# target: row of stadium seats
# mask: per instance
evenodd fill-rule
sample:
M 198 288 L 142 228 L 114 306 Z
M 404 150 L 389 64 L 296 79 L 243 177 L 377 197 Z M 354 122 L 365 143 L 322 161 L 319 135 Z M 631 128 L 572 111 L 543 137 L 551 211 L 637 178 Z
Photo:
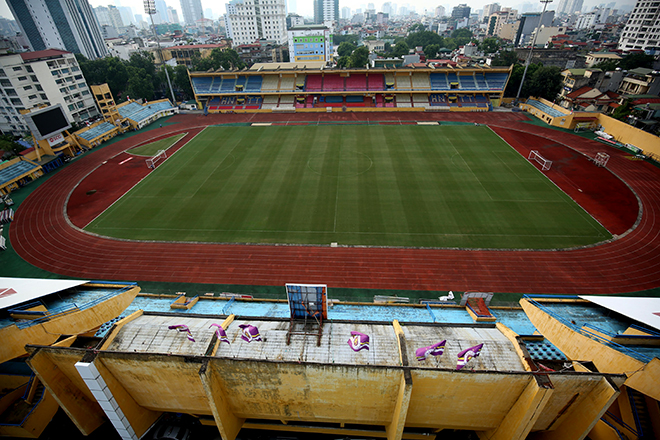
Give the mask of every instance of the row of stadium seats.
M 359 91 L 363 90 L 376 91 L 384 90 L 384 76 L 381 74 L 356 74 L 346 77 L 341 76 L 337 74 L 328 74 L 324 75 L 316 74 L 307 74 L 304 82 L 299 79 L 296 84 L 297 88 L 309 92 L 334 91 Z
M 104 122 L 100 124 L 82 132 L 76 135 L 88 141 L 91 141 L 97 137 L 102 136 L 116 128 L 112 123 Z
M 471 75 L 460 75 L 455 72 L 437 73 L 419 73 L 411 75 L 375 74 L 355 74 L 345 77 L 338 74 L 314 74 L 280 77 L 276 75 L 268 75 L 240 76 L 236 78 L 208 77 L 193 77 L 192 81 L 195 93 L 202 94 L 254 93 L 263 92 L 285 92 L 299 90 L 310 92 L 335 91 L 373 91 L 388 90 L 411 91 L 422 90 L 445 91 L 454 90 L 487 90 L 502 91 L 508 79 L 508 73 L 488 72 Z
M 351 107 L 390 107 L 394 106 L 402 108 L 417 107 L 429 108 L 440 107 L 465 107 L 488 108 L 490 104 L 489 98 L 482 95 L 461 95 L 433 94 L 429 95 L 421 94 L 400 94 L 396 95 L 378 94 L 374 98 L 361 95 L 338 96 L 334 95 L 329 96 L 315 95 L 296 96 L 295 101 L 295 108 Z M 266 97 L 262 108 L 277 108 L 278 97 Z
M 263 77 L 259 75 L 253 76 L 238 76 L 237 78 L 219 77 L 192 77 L 192 84 L 196 94 L 217 93 L 246 92 L 260 92 L 262 88 Z
M 25 174 L 30 173 L 37 170 L 38 165 L 29 161 L 21 160 L 1 170 L 0 171 L 0 186 L 15 179 Z
M 560 111 L 553 108 L 539 101 L 531 99 L 528 99 L 526 103 L 534 107 L 552 117 L 556 117 L 567 116 Z
M 502 91 L 508 78 L 508 74 L 504 73 L 488 72 L 484 74 L 466 75 L 458 75 L 452 71 L 448 73 L 432 73 L 429 75 L 430 79 L 430 86 L 431 90 L 436 90 L 440 91 L 445 90 L 491 90 Z

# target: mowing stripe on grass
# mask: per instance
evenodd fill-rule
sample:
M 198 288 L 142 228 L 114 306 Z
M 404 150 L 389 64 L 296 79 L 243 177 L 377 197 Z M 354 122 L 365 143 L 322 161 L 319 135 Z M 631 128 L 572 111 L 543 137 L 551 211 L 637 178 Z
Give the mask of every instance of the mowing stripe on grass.
M 560 248 L 592 244 L 610 238 L 609 233 L 590 217 L 555 185 L 486 126 L 350 125 L 323 125 L 293 126 L 280 125 L 268 127 L 208 127 L 87 227 L 90 232 L 122 238 L 152 240 L 307 244 L 337 243 L 352 245 L 480 248 Z

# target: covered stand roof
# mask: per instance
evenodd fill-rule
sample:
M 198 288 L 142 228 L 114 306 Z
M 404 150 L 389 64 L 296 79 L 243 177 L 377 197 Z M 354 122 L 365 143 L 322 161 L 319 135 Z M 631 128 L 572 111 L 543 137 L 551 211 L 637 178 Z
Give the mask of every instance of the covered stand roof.
M 654 297 L 627 297 L 595 296 L 581 295 L 580 298 L 591 302 L 600 306 L 616 312 L 646 325 L 660 331 L 660 298 Z
M 46 279 L 12 278 L 0 277 L 0 309 L 4 309 L 21 303 L 33 300 L 74 287 L 87 283 L 89 280 L 68 280 Z

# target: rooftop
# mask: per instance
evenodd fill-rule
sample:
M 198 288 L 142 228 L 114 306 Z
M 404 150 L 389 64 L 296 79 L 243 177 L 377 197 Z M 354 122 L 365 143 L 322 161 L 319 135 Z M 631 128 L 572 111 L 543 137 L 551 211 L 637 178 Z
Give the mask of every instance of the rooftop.
M 331 364 L 399 366 L 400 362 L 397 339 L 391 323 L 333 321 L 324 323 L 320 346 L 315 335 L 292 335 L 290 345 L 286 344 L 289 319 L 271 319 L 242 317 L 233 321 L 226 330 L 230 344 L 221 343 L 214 356 L 218 357 Z M 484 342 L 482 354 L 471 362 L 470 369 L 485 371 L 525 371 L 513 345 L 494 325 L 431 325 L 408 323 L 403 328 L 408 358 L 423 367 L 428 363 L 430 367 L 437 368 L 436 363 L 440 363 L 441 368 L 455 369 L 458 352 Z M 222 324 L 222 318 L 165 315 L 145 313 L 124 325 L 116 334 L 106 349 L 112 351 L 189 355 L 205 355 L 213 342 L 214 328 L 208 328 L 212 324 Z M 447 339 L 445 353 L 437 359 L 428 360 L 423 364 L 416 361 L 415 349 L 433 344 Z M 369 335 L 369 350 L 353 351 L 347 342 L 354 331 Z M 258 328 L 262 341 L 247 342 L 241 339 L 241 324 L 248 324 Z M 168 329 L 172 325 L 187 325 L 195 341 L 190 341 L 185 333 Z
M 67 51 L 56 49 L 47 49 L 45 50 L 37 51 L 21 53 L 21 58 L 22 56 L 23 61 L 28 61 L 40 59 L 50 58 L 54 58 L 62 56 L 68 54 L 72 53 Z

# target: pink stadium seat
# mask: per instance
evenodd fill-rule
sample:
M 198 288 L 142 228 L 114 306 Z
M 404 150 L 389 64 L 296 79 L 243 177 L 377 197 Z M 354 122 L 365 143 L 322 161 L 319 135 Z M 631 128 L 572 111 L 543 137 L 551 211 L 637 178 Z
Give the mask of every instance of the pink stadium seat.
M 362 91 L 367 90 L 367 78 L 365 74 L 354 74 L 346 78 L 346 91 Z
M 383 74 L 370 74 L 368 77 L 368 90 L 384 90 L 384 78 Z
M 317 75 L 307 75 L 306 80 L 306 91 L 322 91 L 323 77 L 319 74 L 315 74 Z
M 344 91 L 344 78 L 339 75 L 325 75 L 323 82 L 323 91 Z

